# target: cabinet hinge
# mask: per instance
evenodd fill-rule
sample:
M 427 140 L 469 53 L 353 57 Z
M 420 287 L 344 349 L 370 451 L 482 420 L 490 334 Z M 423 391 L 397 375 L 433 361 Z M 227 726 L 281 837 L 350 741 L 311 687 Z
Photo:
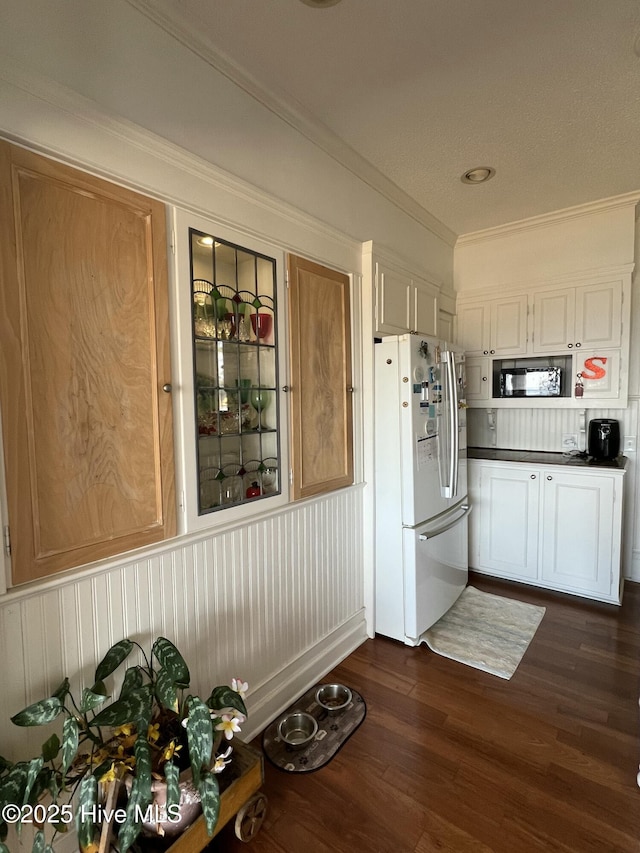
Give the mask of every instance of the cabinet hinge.
M 11 556 L 11 550 L 10 529 L 8 525 L 3 526 L 3 542 L 5 554 L 7 557 Z
M 293 469 L 290 469 L 289 472 L 289 481 L 290 485 L 293 485 Z
M 177 254 L 176 253 L 176 236 L 175 229 L 171 229 L 170 243 L 170 247 L 173 255 Z
M 285 284 L 287 289 L 288 289 L 290 285 L 289 276 L 289 272 L 287 268 L 285 271 Z

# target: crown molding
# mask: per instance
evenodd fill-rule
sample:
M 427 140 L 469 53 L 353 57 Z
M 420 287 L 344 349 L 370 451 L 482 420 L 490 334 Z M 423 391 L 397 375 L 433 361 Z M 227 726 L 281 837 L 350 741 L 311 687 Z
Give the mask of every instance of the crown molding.
M 161 0 L 126 0 L 130 5 L 188 49 L 331 157 L 358 178 L 451 247 L 456 244 L 457 234 L 449 228 L 402 190 L 308 111 L 302 104 L 291 97 L 285 98 L 274 91 L 268 90 L 260 82 L 229 57 L 208 42 L 198 31 L 176 18 L 174 10 Z
M 553 225 L 561 221 L 567 221 L 619 208 L 636 206 L 640 200 L 640 190 L 594 201 L 502 225 L 478 231 L 460 235 L 456 242 L 456 248 L 469 244 L 495 239 L 530 230 L 534 228 L 541 228 Z
M 133 122 L 108 112 L 94 101 L 58 83 L 21 67 L 15 61 L 5 62 L 0 56 L 0 80 L 66 114 L 74 121 L 97 129 L 99 133 L 106 134 L 179 172 L 196 177 L 200 181 L 291 223 L 311 235 L 321 234 L 354 256 L 361 255 L 362 243 L 325 222 L 274 196 Z M 0 137 L 69 165 L 84 169 L 95 175 L 205 217 L 213 217 L 220 223 L 260 239 L 265 239 L 265 235 L 250 228 L 246 224 L 228 219 L 217 210 L 196 204 L 187 196 L 169 192 L 148 181 L 127 179 L 121 174 L 92 159 L 84 150 L 81 156 L 57 145 L 52 145 L 50 138 L 22 132 L 0 122 Z M 300 247 L 286 244 L 279 237 L 279 244 L 287 251 L 300 251 Z

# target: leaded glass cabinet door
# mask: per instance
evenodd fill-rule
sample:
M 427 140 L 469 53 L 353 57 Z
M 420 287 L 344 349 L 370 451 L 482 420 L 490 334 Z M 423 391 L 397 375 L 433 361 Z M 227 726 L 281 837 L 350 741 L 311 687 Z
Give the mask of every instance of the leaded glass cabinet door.
M 277 275 L 275 259 L 203 231 L 189 228 L 191 302 L 198 495 L 198 515 L 203 516 L 233 507 L 241 507 L 281 493 L 280 424 L 278 393 L 278 356 Z

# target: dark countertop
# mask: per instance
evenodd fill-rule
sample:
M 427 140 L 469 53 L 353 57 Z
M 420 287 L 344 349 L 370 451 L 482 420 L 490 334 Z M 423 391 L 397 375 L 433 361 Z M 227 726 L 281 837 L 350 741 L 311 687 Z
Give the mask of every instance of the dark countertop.
M 620 456 L 613 460 L 595 462 L 589 457 L 583 457 L 576 455 L 566 455 L 555 452 L 516 450 L 493 448 L 469 447 L 466 455 L 470 459 L 524 463 L 539 465 L 557 465 L 597 469 L 624 469 L 627 462 L 626 457 Z

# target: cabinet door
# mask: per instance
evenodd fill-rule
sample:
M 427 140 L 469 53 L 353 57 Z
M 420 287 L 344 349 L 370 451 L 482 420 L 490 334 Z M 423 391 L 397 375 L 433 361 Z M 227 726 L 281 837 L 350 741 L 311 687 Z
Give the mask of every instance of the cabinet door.
M 576 288 L 575 305 L 575 347 L 618 347 L 621 341 L 622 323 L 622 281 L 618 280 Z
M 162 540 L 175 533 L 175 500 L 171 395 L 162 390 L 170 381 L 165 221 L 165 207 L 152 200 L 12 146 L 0 143 L 0 217 L 3 239 L 0 249 L 0 384 L 14 583 L 21 583 Z
M 525 293 L 514 297 L 491 301 L 491 315 L 490 354 L 503 355 L 525 354 L 527 350 L 527 297 Z
M 612 561 L 615 553 L 619 562 L 619 542 L 614 542 L 614 478 L 601 475 L 574 474 L 557 469 L 544 470 L 541 548 L 541 576 L 546 586 L 581 594 L 610 597 L 612 589 Z
M 385 267 L 378 263 L 376 267 L 376 331 L 383 334 L 404 334 L 412 329 L 415 293 L 411 278 L 399 272 Z
M 444 310 L 440 309 L 438 313 L 438 318 L 437 337 L 444 341 L 454 343 L 454 315 Z
M 466 401 L 475 401 L 488 400 L 491 396 L 490 358 L 472 358 L 466 358 L 465 370 L 466 374 Z
M 481 523 L 479 549 L 479 567 L 506 578 L 533 580 L 538 576 L 538 542 L 540 471 L 527 466 L 519 467 L 512 465 L 508 467 L 487 466 L 483 469 L 481 495 Z
M 573 348 L 575 342 L 574 337 L 575 291 L 573 287 L 566 289 L 540 292 L 534 295 L 534 319 L 533 352 L 563 352 Z
M 457 313 L 457 340 L 468 355 L 489 355 L 490 331 L 490 308 L 488 303 L 460 304 Z
M 436 336 L 438 333 L 438 308 L 437 291 L 424 282 L 418 279 L 414 279 L 412 299 L 413 301 L 413 320 L 409 331 L 416 331 L 423 335 Z
M 296 256 L 288 256 L 289 282 L 291 377 L 291 457 L 293 498 L 297 499 L 319 494 L 349 485 L 353 482 L 353 395 L 351 368 L 350 282 L 348 276 Z

